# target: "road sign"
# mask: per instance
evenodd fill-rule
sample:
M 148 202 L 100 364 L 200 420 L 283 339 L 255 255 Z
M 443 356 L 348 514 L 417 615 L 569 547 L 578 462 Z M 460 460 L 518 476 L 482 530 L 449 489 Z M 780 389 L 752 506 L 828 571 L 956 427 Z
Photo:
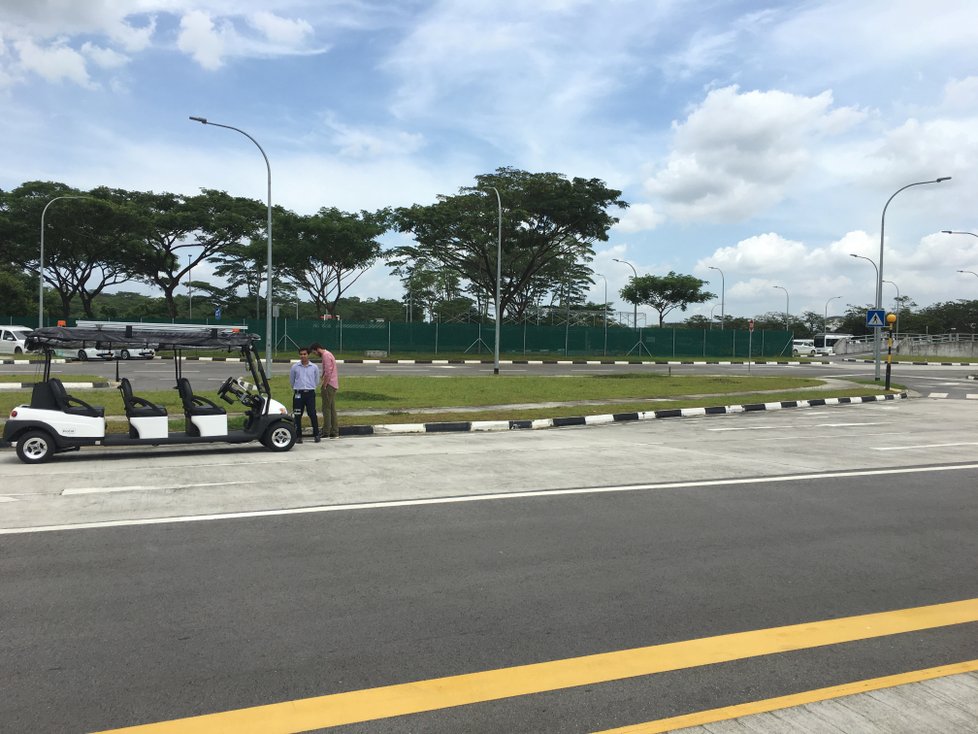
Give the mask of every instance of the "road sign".
M 866 326 L 872 328 L 881 328 L 885 326 L 885 310 L 881 309 L 868 309 L 866 315 Z
M 749 321 L 749 331 L 752 332 L 754 331 L 754 320 L 752 319 L 750 320 Z

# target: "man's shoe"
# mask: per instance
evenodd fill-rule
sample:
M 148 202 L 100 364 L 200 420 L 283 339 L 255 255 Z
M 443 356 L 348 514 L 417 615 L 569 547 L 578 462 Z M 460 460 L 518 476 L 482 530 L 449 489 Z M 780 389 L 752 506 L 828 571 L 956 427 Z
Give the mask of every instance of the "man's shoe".
M 319 443 L 321 440 L 321 438 L 319 434 L 318 433 L 314 435 L 314 441 L 315 443 Z
M 303 443 L 303 439 L 301 435 L 302 434 L 298 435 L 297 436 L 295 442 L 295 443 L 300 444 L 298 443 Z

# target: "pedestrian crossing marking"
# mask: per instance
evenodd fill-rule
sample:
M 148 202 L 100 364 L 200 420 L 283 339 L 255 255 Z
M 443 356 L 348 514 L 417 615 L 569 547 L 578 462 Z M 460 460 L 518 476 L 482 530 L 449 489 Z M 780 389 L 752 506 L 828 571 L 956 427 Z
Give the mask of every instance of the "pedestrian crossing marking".
M 929 398 L 946 398 L 948 397 L 948 393 L 944 392 L 933 392 L 928 395 Z

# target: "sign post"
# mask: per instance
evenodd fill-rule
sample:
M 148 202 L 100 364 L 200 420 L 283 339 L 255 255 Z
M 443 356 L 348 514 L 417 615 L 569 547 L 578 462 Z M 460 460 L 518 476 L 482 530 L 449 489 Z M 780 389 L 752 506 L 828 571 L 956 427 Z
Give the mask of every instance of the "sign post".
M 752 343 L 752 338 L 754 330 L 754 320 L 750 318 L 749 323 L 749 329 L 748 352 L 748 358 L 747 360 L 748 372 L 750 375 L 751 369 Z

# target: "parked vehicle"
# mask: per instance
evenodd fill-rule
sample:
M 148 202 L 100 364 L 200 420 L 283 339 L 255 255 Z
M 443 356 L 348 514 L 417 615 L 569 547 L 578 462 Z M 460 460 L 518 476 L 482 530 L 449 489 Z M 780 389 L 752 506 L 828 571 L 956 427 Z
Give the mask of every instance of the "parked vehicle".
M 814 340 L 817 355 L 825 356 L 831 356 L 835 354 L 834 347 L 840 341 L 846 339 L 851 339 L 854 335 L 845 333 L 828 333 L 824 334 L 816 334 Z
M 68 359 L 77 359 L 81 361 L 85 361 L 98 359 L 107 360 L 111 360 L 115 358 L 114 352 L 110 349 L 99 347 L 91 347 L 83 346 L 76 349 L 61 349 L 55 350 L 54 356 L 61 357 Z
M 235 330 L 215 328 L 188 330 L 145 330 L 72 327 L 48 327 L 32 331 L 27 337 L 27 348 L 43 350 L 45 356 L 43 380 L 34 386 L 30 404 L 14 407 L 4 427 L 3 446 L 16 445 L 16 452 L 22 463 L 33 464 L 49 461 L 55 453 L 78 450 L 84 446 L 116 447 L 211 443 L 243 444 L 256 441 L 272 451 L 288 451 L 295 443 L 296 429 L 290 410 L 272 398 L 269 382 L 254 346 L 259 336 Z M 129 380 L 123 377 L 118 382 L 129 426 L 128 434 L 107 434 L 104 408 L 90 404 L 68 393 L 59 379 L 51 377 L 51 359 L 56 349 L 84 349 L 78 345 L 94 342 L 116 350 L 145 348 L 149 344 L 174 352 L 175 379 L 185 423 L 185 431 L 170 432 L 168 409 L 136 395 Z M 243 430 L 229 430 L 227 411 L 209 398 L 194 392 L 189 380 L 182 375 L 181 351 L 185 349 L 223 349 L 239 351 L 250 373 L 251 382 L 239 377 L 228 377 L 216 392 L 217 397 L 231 404 L 237 401 L 246 407 Z
M 124 347 L 117 350 L 116 353 L 117 357 L 123 360 L 136 359 L 153 359 L 155 355 L 155 349 L 151 347 L 134 347 L 130 348 Z
M 793 339 L 792 352 L 793 356 L 815 356 L 816 352 L 815 343 L 813 339 Z
M 0 327 L 0 353 L 5 354 L 12 354 L 19 355 L 25 353 L 26 349 L 26 340 L 27 334 L 32 330 L 28 327 L 12 325 Z

